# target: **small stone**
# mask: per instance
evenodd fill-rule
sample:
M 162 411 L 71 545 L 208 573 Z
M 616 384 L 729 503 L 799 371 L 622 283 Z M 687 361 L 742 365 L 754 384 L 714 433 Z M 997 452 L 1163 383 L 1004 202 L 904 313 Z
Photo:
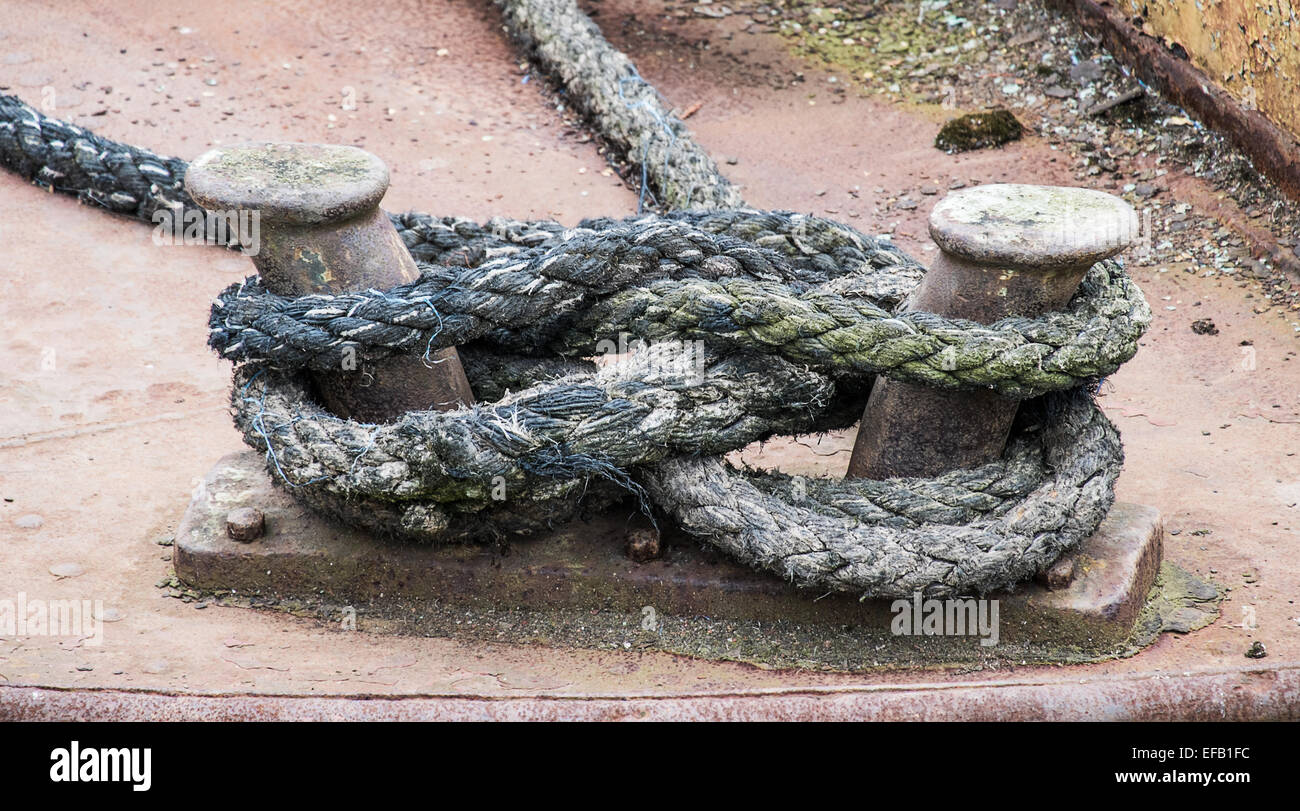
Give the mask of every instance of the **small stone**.
M 729 16 L 734 12 L 726 6 L 713 6 L 712 3 L 697 5 L 693 10 L 696 15 L 714 18 L 723 18 Z
M 1215 335 L 1219 334 L 1219 330 L 1212 320 L 1208 319 L 1198 319 L 1191 324 L 1191 328 L 1194 333 L 1202 335 Z
M 72 562 L 66 562 L 51 566 L 48 571 L 53 575 L 60 578 L 71 578 L 80 576 L 84 574 L 86 570 L 79 564 Z
M 1267 656 L 1266 648 L 1262 642 L 1254 641 L 1244 654 L 1248 658 L 1257 659 L 1261 659 Z
M 1103 75 L 1104 71 L 1100 64 L 1092 60 L 1086 60 L 1072 66 L 1069 71 L 1070 78 L 1078 84 L 1083 85 L 1090 84 L 1100 79 Z
M 904 210 L 913 210 L 917 208 L 918 204 L 917 202 L 907 197 L 902 197 L 895 204 L 896 208 Z
M 1052 591 L 1068 588 L 1075 578 L 1077 567 L 1077 559 L 1072 556 L 1067 556 L 1059 559 L 1047 569 L 1039 573 L 1036 578 L 1037 582 Z
M 644 563 L 659 558 L 661 554 L 661 545 L 658 531 L 654 529 L 636 529 L 628 533 L 624 552 L 628 558 L 638 563 Z
M 261 510 L 251 507 L 242 507 L 231 511 L 227 516 L 227 533 L 231 539 L 242 542 L 250 542 L 260 537 L 264 530 L 264 516 Z
M 23 529 L 38 529 L 44 524 L 44 520 L 42 516 L 33 513 L 20 516 L 14 521 L 15 525 Z
M 1045 95 L 1052 98 L 1063 99 L 1069 98 L 1074 95 L 1072 91 L 1058 84 L 1047 87 L 1043 92 Z
M 1045 36 L 1045 32 L 1041 29 L 1034 29 L 1021 33 L 1011 38 L 1007 45 L 1012 48 L 1018 48 L 1032 43 L 1037 41 Z
M 1136 184 L 1134 192 L 1139 198 L 1148 199 L 1159 193 L 1160 189 L 1153 184 L 1145 182 Z
M 1199 626 L 1204 618 L 1204 612 L 1192 607 L 1184 606 L 1176 611 L 1165 620 L 1164 630 L 1184 634 L 1189 633 L 1195 628 Z

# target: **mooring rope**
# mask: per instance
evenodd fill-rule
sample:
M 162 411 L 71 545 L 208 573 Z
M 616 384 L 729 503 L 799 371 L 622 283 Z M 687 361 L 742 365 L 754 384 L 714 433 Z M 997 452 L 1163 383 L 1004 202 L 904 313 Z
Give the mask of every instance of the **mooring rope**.
M 875 597 L 906 597 L 918 591 L 930 594 L 987 593 L 1033 576 L 1095 531 L 1113 503 L 1113 488 L 1124 459 L 1117 431 L 1085 393 L 1055 394 L 1027 405 L 1017 417 L 1020 423 L 1001 459 L 974 469 L 954 471 L 932 479 L 850 480 L 841 481 L 738 470 L 719 458 L 677 457 L 649 468 L 643 478 L 653 502 L 687 531 L 755 567 L 770 571 L 793 582 Z
M 913 265 L 877 267 L 869 260 L 815 286 L 816 272 L 791 266 L 779 255 L 736 238 L 714 235 L 678 221 L 649 218 L 600 230 L 575 228 L 537 247 L 470 268 L 429 268 L 417 282 L 388 290 L 289 299 L 266 292 L 255 278 L 229 287 L 215 302 L 210 323 L 212 347 L 231 360 L 265 360 L 283 368 L 339 369 L 345 355 L 370 361 L 390 354 L 453 346 L 481 338 L 510 351 L 591 355 L 599 340 L 626 333 L 649 340 L 704 339 L 712 348 L 777 355 L 833 376 L 878 374 L 941 388 L 989 388 L 1018 399 L 1078 386 L 1114 371 L 1133 355 L 1150 314 L 1139 291 L 1115 263 L 1098 263 L 1066 310 L 1033 319 L 1011 318 L 986 326 L 920 312 L 894 313 L 876 302 L 893 298 L 915 280 Z M 820 229 L 821 223 L 784 215 L 796 229 Z M 872 257 L 890 262 L 895 254 L 874 252 Z
M 1031 576 L 1094 531 L 1110 506 L 1123 455 L 1118 433 L 1085 393 L 1132 355 L 1151 317 L 1144 298 L 1115 261 L 1096 265 L 1066 310 L 1034 319 L 1006 319 L 986 326 L 898 308 L 920 279 L 921 267 L 890 243 L 829 220 L 794 213 L 752 211 L 629 63 L 570 0 L 501 0 L 508 27 L 611 142 L 642 162 L 655 198 L 674 207 L 694 203 L 702 210 L 584 222 L 571 229 L 556 223 L 392 215 L 393 222 L 421 270 L 420 280 L 391 290 L 289 299 L 269 294 L 255 277 L 226 289 L 211 308 L 210 344 L 236 364 L 231 410 L 247 442 L 265 453 L 271 474 L 297 498 L 327 516 L 386 535 L 440 542 L 528 535 L 633 495 L 663 512 L 690 533 L 799 585 L 880 597 L 989 591 Z M 844 429 L 856 419 L 875 374 L 945 388 L 986 388 L 1025 401 L 1005 454 L 993 463 L 928 479 L 832 481 L 733 468 L 720 455 L 774 435 Z M 182 185 L 186 165 L 43 116 L 14 97 L 0 95 L 0 163 L 40 185 L 145 221 L 158 209 L 196 209 Z M 332 416 L 313 402 L 305 370 L 339 369 L 345 352 L 358 362 L 457 345 L 480 404 L 450 412 L 410 412 L 392 424 L 371 425 Z M 583 357 L 631 335 L 653 342 L 630 358 L 598 369 Z
M 738 190 L 719 171 L 713 159 L 695 142 L 684 123 L 664 106 L 655 88 L 643 79 L 629 58 L 610 45 L 594 22 L 571 0 L 498 0 L 509 32 L 520 45 L 566 93 L 606 139 L 630 158 L 640 162 L 643 170 L 642 200 L 648 186 L 664 209 L 707 208 L 737 208 L 745 205 Z

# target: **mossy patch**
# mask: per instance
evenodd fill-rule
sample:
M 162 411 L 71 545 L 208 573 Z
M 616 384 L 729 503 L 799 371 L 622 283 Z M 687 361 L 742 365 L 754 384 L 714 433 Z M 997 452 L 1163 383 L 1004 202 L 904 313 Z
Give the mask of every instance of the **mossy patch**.
M 1160 633 L 1169 632 L 1184 634 L 1193 632 L 1209 625 L 1219 617 L 1222 596 L 1216 586 L 1166 561 L 1162 563 L 1158 577 L 1135 628 L 1134 643 L 1140 647 L 1150 644 Z
M 949 154 L 1000 146 L 1023 137 L 1024 128 L 1010 111 L 1002 108 L 991 111 L 960 116 L 945 123 L 936 137 L 935 146 Z
M 790 51 L 797 56 L 817 60 L 830 69 L 844 72 L 831 90 L 842 93 L 855 86 L 865 91 L 885 94 L 894 99 L 923 104 L 937 104 L 945 98 L 955 63 L 987 59 L 987 46 L 983 39 L 984 30 L 965 18 L 952 13 L 948 9 L 928 10 L 918 19 L 916 4 L 910 0 L 877 0 L 868 4 L 851 4 L 839 9 L 808 0 L 792 0 L 780 6 L 779 13 L 772 16 L 776 29 L 788 42 Z

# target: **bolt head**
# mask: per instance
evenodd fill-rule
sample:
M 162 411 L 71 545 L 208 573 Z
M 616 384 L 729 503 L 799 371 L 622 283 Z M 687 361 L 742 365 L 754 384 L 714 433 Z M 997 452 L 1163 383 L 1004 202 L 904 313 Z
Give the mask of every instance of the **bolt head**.
M 226 523 L 227 534 L 234 540 L 242 542 L 250 542 L 262 536 L 265 528 L 264 515 L 261 510 L 251 507 L 243 507 L 230 511 L 227 516 Z
M 388 167 L 376 156 L 359 148 L 340 145 L 285 143 L 251 143 L 209 150 L 190 164 L 185 177 L 186 189 L 199 205 L 206 209 L 223 211 L 244 210 L 258 211 L 264 221 L 303 225 L 312 225 L 343 221 L 375 209 L 389 186 Z
M 1038 575 L 1036 579 L 1040 584 L 1053 591 L 1069 588 L 1077 574 L 1078 564 L 1077 558 L 1073 555 L 1065 555 Z
M 943 252 L 979 264 L 1025 269 L 1044 268 L 1086 267 L 1123 251 L 1139 236 L 1137 214 L 1127 202 L 1113 195 L 1089 189 L 1015 184 L 990 184 L 954 191 L 936 205 L 930 216 L 930 235 Z

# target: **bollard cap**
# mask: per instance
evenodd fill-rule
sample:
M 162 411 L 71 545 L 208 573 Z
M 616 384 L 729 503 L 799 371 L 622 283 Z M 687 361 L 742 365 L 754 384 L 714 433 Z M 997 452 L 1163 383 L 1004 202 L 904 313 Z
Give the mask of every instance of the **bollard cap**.
M 257 210 L 266 221 L 311 225 L 345 220 L 376 208 L 389 186 L 389 171 L 377 156 L 356 147 L 324 144 L 274 143 L 251 143 L 209 150 L 190 164 L 185 177 L 186 189 L 199 205 L 210 210 Z
M 1138 237 L 1138 217 L 1130 204 L 1111 194 L 1082 188 L 1008 184 L 989 184 L 956 191 L 942 199 L 930 213 L 930 236 L 944 252 L 981 264 L 1031 268 L 1054 268 L 1087 266 L 1123 251 Z

